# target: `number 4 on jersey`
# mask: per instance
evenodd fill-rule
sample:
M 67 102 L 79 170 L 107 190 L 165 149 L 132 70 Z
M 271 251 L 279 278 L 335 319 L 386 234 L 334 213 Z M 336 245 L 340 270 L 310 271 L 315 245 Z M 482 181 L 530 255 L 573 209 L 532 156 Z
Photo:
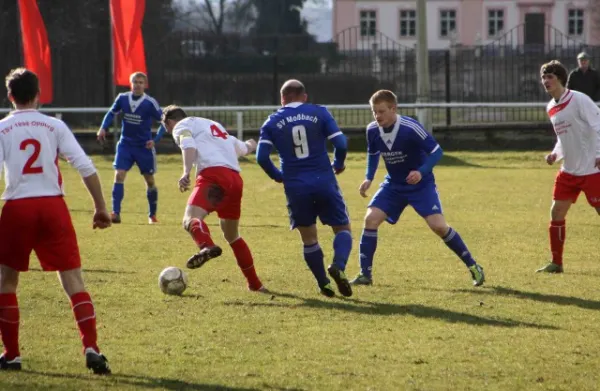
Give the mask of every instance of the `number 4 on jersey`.
M 213 124 L 210 126 L 211 132 L 211 133 L 214 137 L 218 137 L 224 139 L 224 140 L 227 139 L 228 134 L 226 131 L 222 131 L 219 127 Z

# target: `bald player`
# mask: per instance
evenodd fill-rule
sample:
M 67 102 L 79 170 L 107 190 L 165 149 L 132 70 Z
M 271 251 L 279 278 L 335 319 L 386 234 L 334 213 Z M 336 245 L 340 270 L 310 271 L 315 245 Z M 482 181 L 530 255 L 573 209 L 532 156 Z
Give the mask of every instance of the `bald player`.
M 329 298 L 335 295 L 323 263 L 324 255 L 318 242 L 316 223 L 318 217 L 323 224 L 331 226 L 335 236 L 333 242 L 333 260 L 327 271 L 336 284 L 340 293 L 347 297 L 352 296 L 352 290 L 344 271 L 353 245 L 346 205 L 335 176 L 344 172 L 347 149 L 347 140 L 339 128 L 335 120 L 325 107 L 308 103 L 306 89 L 300 81 L 291 79 L 285 82 L 280 90 L 282 107 L 268 118 L 261 128 L 257 154 L 257 161 L 270 178 L 283 185 L 286 197 L 291 229 L 298 229 L 303 243 L 303 252 L 305 261 L 315 278 L 321 293 Z M 274 146 L 277 149 L 281 164 L 280 168 L 275 167 L 269 156 Z M 334 159 L 331 164 L 327 150 L 328 139 L 335 146 Z

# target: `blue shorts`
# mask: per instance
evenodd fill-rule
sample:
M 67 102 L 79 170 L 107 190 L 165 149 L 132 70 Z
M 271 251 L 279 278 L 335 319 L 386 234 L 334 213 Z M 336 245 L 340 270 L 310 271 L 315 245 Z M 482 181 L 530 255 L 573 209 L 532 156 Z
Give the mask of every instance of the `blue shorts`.
M 122 170 L 129 171 L 134 163 L 137 164 L 141 174 L 154 174 L 157 172 L 155 148 L 149 149 L 144 146 L 132 146 L 119 142 L 117 146 L 117 150 L 113 164 L 113 167 L 118 170 Z
M 437 188 L 434 182 L 430 182 L 415 190 L 406 191 L 406 185 L 401 189 L 393 185 L 384 183 L 373 197 L 368 206 L 380 209 L 387 214 L 387 221 L 391 224 L 397 223 L 404 209 L 409 205 L 423 218 L 435 214 L 442 214 L 443 212 Z
M 317 216 L 323 225 L 338 226 L 349 224 L 349 218 L 345 202 L 342 194 L 336 181 L 324 187 L 311 192 L 306 192 L 298 193 L 291 191 L 286 191 L 288 212 L 290 220 L 290 230 L 299 226 L 304 227 L 308 227 L 316 224 Z

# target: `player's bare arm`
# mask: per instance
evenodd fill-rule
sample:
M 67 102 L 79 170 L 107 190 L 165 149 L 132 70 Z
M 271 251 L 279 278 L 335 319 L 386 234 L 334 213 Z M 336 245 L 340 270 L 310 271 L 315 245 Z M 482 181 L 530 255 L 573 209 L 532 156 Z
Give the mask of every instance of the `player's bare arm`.
M 254 139 L 250 139 L 245 142 L 245 143 L 248 149 L 248 154 L 252 153 L 252 152 L 256 151 L 257 147 L 257 143 Z
M 372 181 L 367 179 L 363 181 L 359 187 L 359 192 L 362 197 L 365 198 L 368 196 L 366 192 L 367 192 L 370 187 L 372 183 Z
M 183 173 L 178 183 L 180 191 L 184 192 L 188 190 L 190 186 L 190 174 L 197 157 L 197 150 L 194 148 L 186 148 L 182 150 L 183 168 Z
M 413 170 L 412 172 L 411 170 L 406 178 L 406 181 L 407 183 L 412 185 L 416 184 L 420 182 L 422 178 L 422 176 L 421 172 L 417 170 Z
M 102 128 L 101 127 L 97 133 L 97 140 L 100 142 L 104 142 L 106 138 L 106 133 L 107 133 L 106 129 Z
M 545 159 L 548 165 L 550 165 L 554 164 L 557 159 L 557 155 L 555 153 L 551 153 L 546 155 Z M 598 163 L 598 160 L 597 161 Z
M 102 229 L 110 227 L 111 223 L 111 219 L 106 207 L 99 178 L 96 172 L 83 178 L 83 181 L 87 189 L 93 200 L 95 211 L 93 218 L 93 229 L 97 228 Z

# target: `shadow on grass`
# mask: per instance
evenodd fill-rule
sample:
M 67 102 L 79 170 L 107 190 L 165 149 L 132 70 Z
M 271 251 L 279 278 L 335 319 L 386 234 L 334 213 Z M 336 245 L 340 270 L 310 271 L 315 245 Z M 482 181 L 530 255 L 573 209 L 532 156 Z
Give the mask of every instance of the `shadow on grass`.
M 399 315 L 411 315 L 420 318 L 438 319 L 443 320 L 449 323 L 463 323 L 473 325 L 504 327 L 525 327 L 550 330 L 558 330 L 559 328 L 554 326 L 531 323 L 508 319 L 495 319 L 448 310 L 440 308 L 427 306 L 418 304 L 410 304 L 402 305 L 386 303 L 363 301 L 355 299 L 342 299 L 345 301 L 336 301 L 306 298 L 291 294 L 270 291 L 272 303 L 266 303 L 246 302 L 236 301 L 224 302 L 224 305 L 237 306 L 285 307 L 289 308 L 306 307 L 318 309 L 337 310 L 351 312 L 368 315 L 380 315 L 384 316 Z M 285 298 L 301 300 L 300 304 L 273 302 L 277 298 Z
M 476 294 L 498 295 L 515 297 L 537 301 L 539 302 L 550 303 L 567 306 L 574 306 L 585 309 L 600 310 L 600 301 L 579 298 L 575 297 L 540 293 L 523 291 L 515 289 L 496 286 L 486 291 L 482 290 L 478 290 Z M 469 293 L 474 293 L 473 291 L 464 289 L 459 290 L 454 290 L 454 292 Z
M 104 384 L 103 389 L 107 388 L 108 383 L 118 389 L 120 385 L 154 389 L 169 390 L 192 390 L 215 391 L 258 391 L 259 388 L 234 387 L 212 384 L 195 383 L 174 379 L 159 377 L 142 376 L 114 373 L 109 376 L 95 376 L 88 374 L 69 374 L 28 370 L 23 370 L 23 374 L 43 376 L 51 378 L 66 379 L 72 379 L 82 380 L 87 382 L 91 380 L 101 380 Z M 271 387 L 265 389 L 278 389 L 266 385 L 264 386 Z M 80 389 L 76 387 L 72 389 Z
M 487 168 L 478 164 L 471 163 L 466 161 L 450 155 L 444 154 L 441 160 L 437 165 L 444 166 L 466 167 Z
M 89 273 L 110 274 L 135 274 L 135 272 L 131 271 L 116 270 L 104 269 L 89 269 L 85 268 L 81 271 L 85 274 Z M 34 272 L 46 272 L 41 269 L 42 268 L 37 268 L 33 267 L 35 268 L 30 268 L 29 271 Z

